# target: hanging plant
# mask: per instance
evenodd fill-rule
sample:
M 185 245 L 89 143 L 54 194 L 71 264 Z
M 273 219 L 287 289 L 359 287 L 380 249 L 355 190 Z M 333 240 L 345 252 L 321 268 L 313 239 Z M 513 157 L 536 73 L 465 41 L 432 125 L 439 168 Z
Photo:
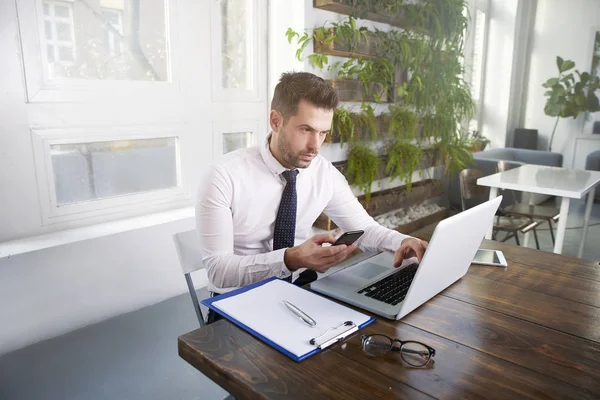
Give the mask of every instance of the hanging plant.
M 347 167 L 344 172 L 344 173 L 350 184 L 355 185 L 364 192 L 366 202 L 368 205 L 371 195 L 371 187 L 378 174 L 380 166 L 380 159 L 373 149 L 363 145 L 355 145 L 348 154 Z
M 385 169 L 385 173 L 392 179 L 398 179 L 404 182 L 408 191 L 410 192 L 412 185 L 412 173 L 417 170 L 423 157 L 422 150 L 414 144 L 407 141 L 397 140 L 388 149 L 387 161 Z
M 355 132 L 355 128 L 354 119 L 352 113 L 342 107 L 338 107 L 334 112 L 332 121 L 331 132 L 330 136 L 335 137 L 342 145 L 345 141 L 350 142 L 354 141 Z

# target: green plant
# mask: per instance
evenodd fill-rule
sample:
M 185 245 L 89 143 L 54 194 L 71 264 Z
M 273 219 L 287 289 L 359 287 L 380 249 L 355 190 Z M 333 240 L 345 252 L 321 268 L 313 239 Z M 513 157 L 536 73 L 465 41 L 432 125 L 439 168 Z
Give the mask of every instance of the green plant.
M 367 203 L 370 201 L 372 184 L 375 180 L 377 178 L 380 166 L 380 159 L 373 149 L 363 145 L 355 145 L 350 151 L 348 155 L 347 166 L 344 173 L 350 184 L 355 185 L 365 193 L 365 199 Z
M 332 122 L 331 131 L 331 135 L 338 135 L 340 144 L 343 144 L 344 142 L 353 141 L 355 132 L 355 127 L 354 120 L 353 116 L 351 112 L 342 107 L 338 107 L 334 112 Z
M 418 117 L 414 112 L 406 108 L 402 108 L 397 106 L 391 106 L 390 111 L 391 115 L 389 125 L 389 132 L 394 135 L 394 137 L 399 139 L 404 138 L 415 138 L 415 134 L 418 121 Z
M 464 167 L 473 163 L 473 158 L 470 145 L 466 138 L 457 137 L 452 138 L 451 140 L 439 141 L 434 144 L 434 148 L 442 159 L 445 169 L 445 173 L 451 175 L 458 174 Z
M 560 118 L 564 118 L 571 117 L 576 118 L 580 113 L 600 111 L 600 103 L 595 93 L 600 87 L 600 77 L 593 77 L 587 72 L 580 73 L 580 70 L 574 70 L 575 75 L 570 71 L 575 67 L 575 63 L 570 60 L 564 60 L 560 57 L 556 57 L 556 61 L 559 72 L 558 77 L 550 78 L 541 85 L 548 90 L 544 94 L 547 98 L 544 110 L 545 114 L 552 117 L 556 117 L 556 121 L 551 135 L 547 151 L 551 151 L 552 144 L 558 123 Z
M 474 103 L 468 86 L 463 77 L 463 52 L 465 29 L 469 19 L 465 0 L 424 0 L 417 2 L 402 0 L 339 0 L 358 11 L 348 19 L 338 23 L 329 23 L 314 29 L 307 39 L 293 32 L 288 32 L 288 40 L 297 37 L 299 46 L 297 55 L 300 59 L 307 43 L 312 38 L 325 44 L 335 41 L 350 51 L 348 60 L 331 63 L 321 55 L 308 55 L 309 63 L 326 69 L 336 78 L 360 80 L 366 89 L 372 89 L 375 83 L 380 84 L 394 103 L 381 121 L 389 121 L 386 126 L 377 127 L 374 109 L 363 101 L 361 114 L 342 111 L 335 113 L 333 126 L 341 135 L 340 140 L 351 144 L 348 156 L 348 168 L 345 173 L 349 181 L 370 194 L 371 183 L 383 172 L 395 179 L 405 179 L 409 189 L 413 172 L 419 168 L 423 155 L 419 143 L 423 141 L 434 143 L 436 152 L 444 161 L 445 173 L 450 174 L 460 170 L 472 159 L 471 152 L 472 144 L 463 128 L 474 113 Z M 403 22 L 403 29 L 386 31 L 357 27 L 356 18 L 365 18 L 372 12 L 384 14 L 397 23 Z M 378 171 L 377 165 L 381 162 L 372 150 L 363 144 L 357 145 L 358 140 L 366 140 L 370 135 L 370 140 L 383 139 L 388 153 L 384 171 Z M 367 58 L 354 52 L 365 42 L 375 46 L 375 59 Z M 373 99 L 377 102 L 381 101 L 379 92 Z
M 393 180 L 394 179 L 404 180 L 407 190 L 410 191 L 412 186 L 412 175 L 415 170 L 417 170 L 423 157 L 422 150 L 414 144 L 407 141 L 397 140 L 388 149 L 387 161 L 385 169 L 386 174 Z

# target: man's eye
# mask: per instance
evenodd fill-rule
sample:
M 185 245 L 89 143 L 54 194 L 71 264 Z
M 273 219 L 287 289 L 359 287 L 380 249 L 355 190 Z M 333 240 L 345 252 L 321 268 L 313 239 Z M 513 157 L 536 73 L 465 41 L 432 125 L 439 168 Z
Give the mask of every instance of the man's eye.
M 322 131 L 321 133 L 320 131 L 320 135 L 323 136 L 325 136 L 329 133 L 327 132 Z

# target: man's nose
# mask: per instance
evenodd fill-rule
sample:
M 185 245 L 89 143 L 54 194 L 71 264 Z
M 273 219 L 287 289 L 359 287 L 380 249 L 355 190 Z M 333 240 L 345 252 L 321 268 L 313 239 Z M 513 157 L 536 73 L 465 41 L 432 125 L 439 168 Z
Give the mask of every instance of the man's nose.
M 319 132 L 313 132 L 309 137 L 307 145 L 308 148 L 312 150 L 318 150 L 320 147 L 320 136 Z

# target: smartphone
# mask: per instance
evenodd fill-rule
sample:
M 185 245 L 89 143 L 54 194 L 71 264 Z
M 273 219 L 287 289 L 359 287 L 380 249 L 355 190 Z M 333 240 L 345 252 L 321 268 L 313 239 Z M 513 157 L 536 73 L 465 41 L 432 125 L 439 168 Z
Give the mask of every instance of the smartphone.
M 359 230 L 355 231 L 351 231 L 343 233 L 333 244 L 334 246 L 337 245 L 345 244 L 346 245 L 350 245 L 354 243 L 364 232 L 363 230 Z
M 496 266 L 507 267 L 507 263 L 502 251 L 496 250 L 478 249 L 476 254 L 472 262 L 472 263 L 476 264 Z

